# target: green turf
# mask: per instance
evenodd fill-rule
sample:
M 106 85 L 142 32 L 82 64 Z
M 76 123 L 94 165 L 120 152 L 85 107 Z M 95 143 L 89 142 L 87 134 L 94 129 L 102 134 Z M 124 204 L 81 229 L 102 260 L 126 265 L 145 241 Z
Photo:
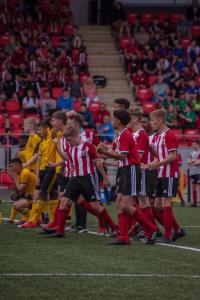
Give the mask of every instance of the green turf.
M 0 225 L 0 247 L 1 251 L 0 266 L 0 273 L 86 273 L 141 274 L 168 274 L 191 275 L 200 275 L 200 253 L 186 250 L 165 247 L 156 245 L 152 246 L 147 246 L 137 242 L 133 243 L 131 247 L 110 247 L 106 245 L 109 239 L 86 234 L 67 234 L 65 239 L 50 240 L 38 235 L 38 229 L 20 229 L 13 225 Z M 54 299 L 92 299 L 96 300 L 103 299 L 142 299 L 199 299 L 199 279 L 170 277 L 166 278 L 154 278 L 100 277 L 72 277 L 0 277 L 0 299 Z M 183 225 L 200 225 L 200 208 L 180 208 L 176 207 L 175 211 L 178 218 Z M 187 228 L 187 237 L 175 243 L 181 245 L 200 248 L 200 228 Z M 91 215 L 88 219 L 88 228 L 96 231 L 96 220 Z M 8 216 L 9 208 L 7 204 L 1 204 L 4 218 Z M 108 210 L 115 216 L 115 209 L 113 204 Z

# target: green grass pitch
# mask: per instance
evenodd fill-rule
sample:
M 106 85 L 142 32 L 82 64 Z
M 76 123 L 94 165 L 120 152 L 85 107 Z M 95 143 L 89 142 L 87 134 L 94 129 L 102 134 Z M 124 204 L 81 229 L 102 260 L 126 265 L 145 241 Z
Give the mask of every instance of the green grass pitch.
M 139 299 L 146 300 L 171 299 L 176 300 L 182 299 L 195 300 L 200 299 L 200 277 L 195 278 L 190 276 L 200 276 L 200 252 L 156 245 L 150 246 L 135 242 L 129 247 L 107 246 L 109 237 L 99 237 L 89 234 L 66 234 L 66 238 L 53 240 L 37 235 L 38 229 L 20 229 L 13 225 L 1 224 L 0 229 L 0 300 L 7 300 L 42 299 L 60 300 L 77 300 L 82 299 L 93 300 L 106 299 L 110 300 Z M 175 213 L 182 225 L 199 227 L 186 227 L 188 237 L 178 240 L 176 245 L 200 248 L 200 208 L 183 208 L 175 207 Z M 101 276 L 94 276 L 94 274 L 147 274 L 158 275 L 158 277 L 137 277 Z M 97 224 L 94 216 L 88 216 L 88 229 L 97 231 Z M 9 216 L 10 207 L 7 203 L 0 205 L 4 218 Z M 38 274 L 40 276 L 6 276 L 1 274 Z M 116 211 L 113 203 L 108 209 L 116 217 Z M 168 277 L 159 275 L 184 275 L 189 277 Z M 67 276 L 54 276 L 59 273 L 68 274 Z M 51 276 L 41 276 L 41 274 L 55 274 Z M 80 274 L 80 276 L 72 276 L 72 274 Z M 91 276 L 83 276 L 83 274 L 91 274 Z

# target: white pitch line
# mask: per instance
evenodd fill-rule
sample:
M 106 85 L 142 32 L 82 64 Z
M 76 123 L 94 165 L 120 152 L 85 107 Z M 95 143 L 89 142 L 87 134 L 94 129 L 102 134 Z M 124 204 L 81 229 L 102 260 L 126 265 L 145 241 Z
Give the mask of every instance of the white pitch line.
M 200 278 L 200 275 L 192 275 L 172 274 L 127 274 L 107 273 L 0 273 L 0 277 L 121 277 L 148 278 L 184 278 L 189 279 Z

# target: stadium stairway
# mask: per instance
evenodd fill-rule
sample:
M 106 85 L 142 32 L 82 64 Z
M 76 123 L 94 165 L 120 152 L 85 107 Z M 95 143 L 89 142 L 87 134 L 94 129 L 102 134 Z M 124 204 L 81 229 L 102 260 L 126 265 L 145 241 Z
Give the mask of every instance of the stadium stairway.
M 80 26 L 80 34 L 83 36 L 84 42 L 87 48 L 90 72 L 92 76 L 95 75 L 104 75 L 107 79 L 107 88 L 99 88 L 98 92 L 101 99 L 107 103 L 108 108 L 111 108 L 112 103 L 113 99 L 117 98 L 124 97 L 128 99 L 133 103 L 134 101 L 131 90 L 123 70 L 123 66 L 120 55 L 118 53 L 115 46 L 114 41 L 111 35 L 111 31 L 109 26 L 93 26 Z

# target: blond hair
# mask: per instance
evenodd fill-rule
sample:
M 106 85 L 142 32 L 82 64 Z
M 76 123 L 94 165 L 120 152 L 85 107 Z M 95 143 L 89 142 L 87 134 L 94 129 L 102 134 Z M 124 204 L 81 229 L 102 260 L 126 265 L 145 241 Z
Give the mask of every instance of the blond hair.
M 76 128 L 72 126 L 66 126 L 63 132 L 63 135 L 65 138 L 77 136 L 79 135 L 79 130 Z
M 158 110 L 154 110 L 154 111 L 150 113 L 150 116 L 154 118 L 160 119 L 164 122 L 166 122 L 166 110 L 164 109 L 156 109 Z

